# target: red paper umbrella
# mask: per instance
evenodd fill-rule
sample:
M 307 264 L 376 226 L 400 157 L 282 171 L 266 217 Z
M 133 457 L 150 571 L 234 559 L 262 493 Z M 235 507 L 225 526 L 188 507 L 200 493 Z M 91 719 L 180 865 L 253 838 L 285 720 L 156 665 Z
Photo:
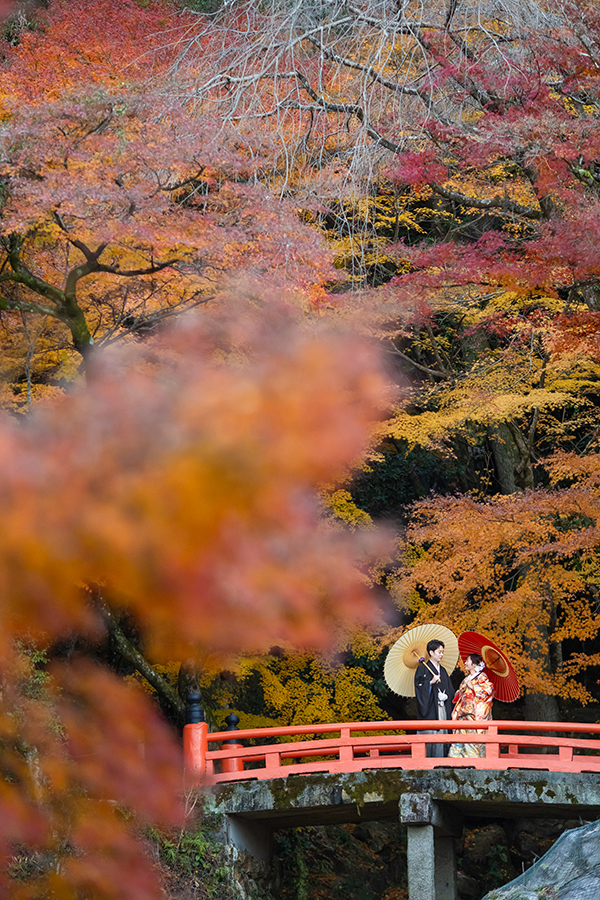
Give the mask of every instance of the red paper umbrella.
M 481 656 L 486 666 L 486 673 L 494 685 L 494 694 L 497 699 L 506 702 L 513 702 L 519 695 L 519 684 L 516 673 L 506 655 L 488 638 L 475 632 L 464 632 L 459 636 L 458 641 L 461 658 L 464 662 L 470 654 L 476 653 Z

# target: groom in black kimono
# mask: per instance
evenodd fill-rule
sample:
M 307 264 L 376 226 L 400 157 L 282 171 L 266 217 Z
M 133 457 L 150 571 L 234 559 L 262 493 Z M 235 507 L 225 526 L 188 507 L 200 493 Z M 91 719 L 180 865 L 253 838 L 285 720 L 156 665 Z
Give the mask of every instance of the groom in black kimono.
M 426 647 L 428 658 L 419 664 L 416 670 L 414 680 L 415 694 L 419 719 L 428 720 L 446 720 L 451 718 L 454 690 L 447 671 L 441 664 L 444 653 L 444 643 L 437 639 L 429 641 Z M 426 757 L 446 757 L 448 750 L 448 745 L 440 743 L 426 744 Z M 447 732 L 440 730 L 425 730 L 417 733 L 425 733 L 442 734 Z

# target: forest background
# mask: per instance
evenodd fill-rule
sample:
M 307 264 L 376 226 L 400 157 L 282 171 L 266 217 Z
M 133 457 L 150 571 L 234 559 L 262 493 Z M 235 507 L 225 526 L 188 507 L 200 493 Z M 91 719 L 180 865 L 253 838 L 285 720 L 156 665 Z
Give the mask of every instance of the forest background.
M 1 843 L 11 896 L 160 896 L 160 884 L 136 837 L 141 826 L 181 822 L 177 737 L 188 689 L 200 686 L 208 718 L 218 727 L 232 710 L 245 725 L 405 718 L 414 709 L 387 690 L 381 675 L 386 650 L 407 625 L 428 621 L 490 634 L 514 660 L 524 691 L 518 706 L 496 714 L 549 720 L 599 718 L 600 618 L 598 417 L 600 12 L 593 2 L 413 2 L 172 3 L 165 0 L 51 0 L 4 6 L 0 74 L 0 263 L 2 578 Z

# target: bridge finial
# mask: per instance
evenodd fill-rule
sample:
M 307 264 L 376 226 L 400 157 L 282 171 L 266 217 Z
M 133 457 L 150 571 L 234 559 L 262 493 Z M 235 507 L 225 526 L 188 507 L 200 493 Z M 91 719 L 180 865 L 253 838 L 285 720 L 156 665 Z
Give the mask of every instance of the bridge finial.
M 202 700 L 200 692 L 197 690 L 190 690 L 187 696 L 187 704 L 186 709 L 185 724 L 197 724 L 205 721 L 204 711 L 202 705 Z
M 221 772 L 231 773 L 234 772 L 241 772 L 245 769 L 243 759 L 232 757 L 221 760 Z M 226 731 L 231 732 L 239 731 L 238 724 L 240 720 L 236 713 L 231 713 L 224 719 L 227 726 Z M 242 749 L 243 745 L 240 741 L 238 737 L 232 735 L 231 739 L 223 741 L 221 745 L 221 749 L 233 749 L 235 748 Z

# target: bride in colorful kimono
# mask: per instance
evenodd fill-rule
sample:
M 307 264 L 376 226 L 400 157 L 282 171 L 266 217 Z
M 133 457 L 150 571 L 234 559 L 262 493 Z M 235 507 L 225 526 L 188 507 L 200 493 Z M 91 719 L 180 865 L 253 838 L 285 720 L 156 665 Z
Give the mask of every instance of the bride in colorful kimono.
M 484 672 L 485 664 L 480 654 L 472 653 L 465 659 L 465 667 L 467 675 L 461 684 L 454 699 L 455 705 L 452 714 L 452 720 L 492 720 L 493 685 Z M 485 757 L 485 744 L 472 744 L 452 743 L 449 753 L 449 757 Z M 457 734 L 472 734 L 485 732 L 476 730 L 467 731 L 459 730 Z

